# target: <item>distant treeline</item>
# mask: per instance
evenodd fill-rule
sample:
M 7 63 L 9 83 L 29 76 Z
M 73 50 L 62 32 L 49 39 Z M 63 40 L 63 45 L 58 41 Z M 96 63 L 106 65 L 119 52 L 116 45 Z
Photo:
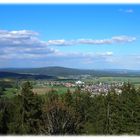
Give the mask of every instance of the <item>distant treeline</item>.
M 107 77 L 109 76 L 114 77 L 121 77 L 119 76 L 126 77 L 133 77 L 140 76 L 140 71 L 138 70 L 126 70 L 120 69 L 116 70 L 118 69 L 111 70 L 113 69 L 103 70 L 98 70 L 94 69 L 96 70 L 88 69 L 90 70 L 86 69 L 78 69 L 62 67 L 53 66 L 55 67 L 50 67 L 34 68 L 10 68 L 0 69 L 0 71 L 5 72 L 11 72 L 21 74 L 27 74 L 42 75 L 57 76 L 55 77 L 60 76 L 64 76 L 66 77 L 71 75 L 75 76 L 80 75 L 90 75 L 100 77 L 104 77 L 102 76 Z
M 123 135 L 127 134 L 132 135 L 140 135 L 140 89 L 136 89 L 134 86 L 129 83 L 125 83 L 122 88 L 122 93 L 120 94 L 115 93 L 115 90 L 113 89 L 106 95 L 103 93 L 98 95 L 94 95 L 86 92 L 82 92 L 79 87 L 72 94 L 69 89 L 65 94 L 58 94 L 58 92 L 52 89 L 50 92 L 43 95 L 35 94 L 32 90 L 32 86 L 30 82 L 25 82 L 19 94 L 12 97 L 8 98 L 4 96 L 0 96 L 0 134 L 3 135 Z
M 20 73 L 10 72 L 0 71 L 0 77 L 1 79 L 5 78 L 14 79 L 33 79 L 31 80 L 35 79 L 33 80 L 42 79 L 58 79 L 54 76 L 52 76 L 37 74 L 24 74 Z

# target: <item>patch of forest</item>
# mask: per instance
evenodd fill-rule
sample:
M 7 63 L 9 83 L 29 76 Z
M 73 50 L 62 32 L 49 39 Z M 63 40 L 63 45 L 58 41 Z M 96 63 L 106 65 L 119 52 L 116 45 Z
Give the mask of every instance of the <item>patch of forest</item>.
M 79 88 L 72 92 L 69 90 L 63 94 L 58 94 L 59 91 L 53 89 L 48 93 L 41 95 L 33 93 L 31 82 L 24 82 L 19 93 L 14 96 L 10 98 L 5 97 L 5 96 L 0 96 L 0 134 L 3 135 L 127 135 L 125 134 L 134 135 L 140 135 L 140 89 L 135 87 L 129 83 L 124 83 L 121 94 L 117 94 L 113 89 L 106 95 L 102 94 L 96 95 L 92 95 L 87 92 L 82 92 Z M 1 89 L 1 95 L 2 95 L 3 91 Z

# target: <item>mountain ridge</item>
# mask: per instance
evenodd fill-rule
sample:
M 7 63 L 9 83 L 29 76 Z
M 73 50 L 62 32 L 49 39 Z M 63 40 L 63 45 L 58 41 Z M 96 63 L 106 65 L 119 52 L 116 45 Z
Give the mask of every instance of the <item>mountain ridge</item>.
M 0 71 L 0 78 L 8 78 L 21 79 L 53 79 L 57 77 L 45 75 L 39 75 L 35 74 L 37 75 L 31 74 L 23 74 L 12 72 Z
M 51 66 L 47 67 L 31 68 L 1 68 L 0 71 L 9 72 L 13 72 L 21 74 L 25 74 L 40 75 L 57 76 L 61 76 L 78 75 L 84 75 L 86 74 L 96 76 L 140 76 L 140 70 L 136 70 L 122 69 L 83 69 L 71 68 L 56 66 Z

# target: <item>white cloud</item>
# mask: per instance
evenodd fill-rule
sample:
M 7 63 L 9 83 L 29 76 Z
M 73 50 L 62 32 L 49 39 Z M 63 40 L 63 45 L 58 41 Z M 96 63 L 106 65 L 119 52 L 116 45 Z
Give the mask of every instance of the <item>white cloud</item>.
M 110 39 L 97 40 L 91 39 L 80 39 L 76 41 L 79 43 L 77 44 L 85 44 L 98 45 L 108 44 L 112 44 L 112 40 Z
M 136 37 L 134 37 L 122 35 L 123 36 L 120 36 L 112 37 L 112 41 L 116 43 L 121 43 L 132 42 L 136 40 Z
M 108 44 L 123 43 L 127 43 L 132 42 L 136 40 L 136 37 L 129 36 L 123 35 L 119 36 L 116 36 L 109 39 L 98 39 L 100 40 L 94 39 L 85 39 L 69 40 L 69 41 L 62 39 L 64 40 L 49 40 L 47 43 L 48 46 L 68 46 L 81 45 L 85 45 L 83 44 L 88 45 L 104 45 Z
M 43 41 L 38 38 L 38 33 L 33 31 L 25 30 L 14 31 L 0 30 L 0 57 L 3 58 L 7 59 L 16 58 L 32 58 L 41 56 L 43 54 L 47 55 L 56 52 L 56 50 L 50 47 L 48 47 L 47 43 Z
M 47 45 L 50 46 L 66 46 L 75 45 L 77 43 L 73 40 L 67 41 L 63 39 L 61 40 L 51 40 L 47 41 Z
M 10 31 L 4 30 L 0 30 L 0 58 L 3 59 L 13 59 L 11 58 L 18 59 L 23 59 L 28 58 L 26 59 L 32 58 L 30 59 L 34 58 L 38 59 L 38 58 L 57 57 L 66 57 L 64 58 L 71 57 L 78 58 L 95 57 L 101 57 L 112 56 L 113 54 L 112 52 L 94 53 L 90 52 L 84 53 L 74 52 L 64 53 L 58 50 L 53 48 L 53 46 L 65 46 L 84 45 L 101 45 L 119 43 L 129 43 L 134 41 L 137 39 L 134 37 L 128 36 L 122 35 L 124 36 L 119 36 L 113 37 L 109 39 L 98 39 L 100 40 L 94 39 L 85 39 L 67 40 L 63 40 L 65 39 L 59 40 L 55 40 L 43 41 L 38 38 L 39 33 L 32 31 L 26 30 Z
M 42 41 L 37 38 L 38 33 L 37 33 L 33 31 L 24 30 L 14 31 L 0 30 L 0 46 L 5 47 L 22 47 L 22 46 L 26 47 L 43 46 L 48 46 L 45 44 L 46 43 Z
M 43 41 L 38 38 L 38 33 L 33 31 L 25 30 L 14 31 L 0 30 L 0 46 L 5 47 L 25 47 L 27 48 L 44 47 L 49 49 L 48 45 L 49 46 L 70 46 L 82 44 L 90 45 L 101 45 L 108 44 L 121 43 L 125 43 L 132 42 L 136 40 L 136 37 L 128 36 L 124 35 L 118 36 L 113 37 L 109 39 L 98 39 L 100 40 L 94 39 L 85 39 L 67 40 L 63 40 L 65 39 L 59 40 L 55 40 Z
M 111 51 L 107 52 L 99 53 L 95 53 L 100 56 L 113 56 L 113 52 L 109 52 Z
M 129 13 L 133 13 L 134 12 L 133 9 L 119 9 L 119 12 Z

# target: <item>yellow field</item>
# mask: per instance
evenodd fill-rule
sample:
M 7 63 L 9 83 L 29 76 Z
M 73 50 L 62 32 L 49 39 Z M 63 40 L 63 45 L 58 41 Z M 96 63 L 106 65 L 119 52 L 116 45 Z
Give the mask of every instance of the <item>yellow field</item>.
M 33 88 L 33 92 L 39 94 L 43 94 L 47 93 L 52 89 L 48 87 L 42 87 L 40 88 Z

